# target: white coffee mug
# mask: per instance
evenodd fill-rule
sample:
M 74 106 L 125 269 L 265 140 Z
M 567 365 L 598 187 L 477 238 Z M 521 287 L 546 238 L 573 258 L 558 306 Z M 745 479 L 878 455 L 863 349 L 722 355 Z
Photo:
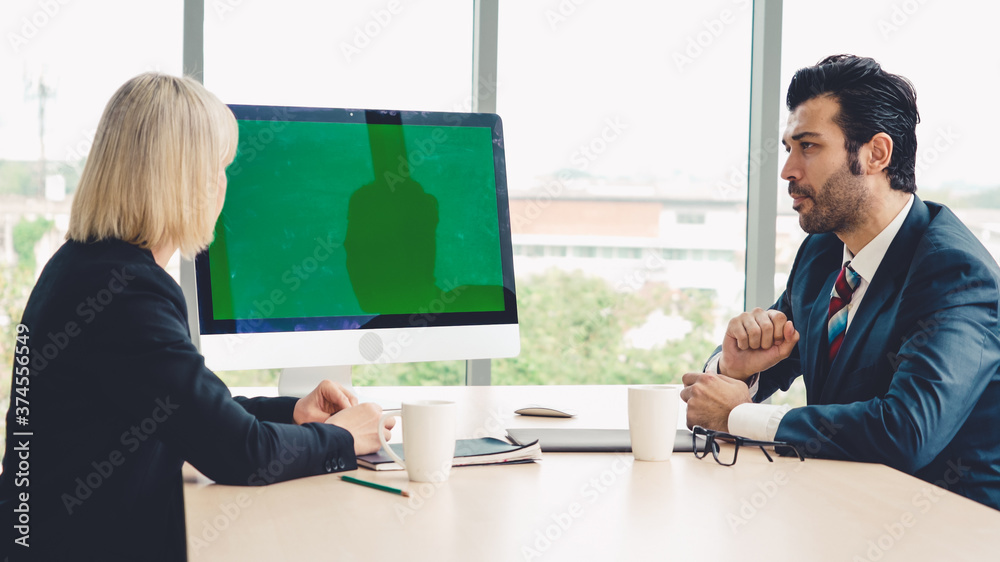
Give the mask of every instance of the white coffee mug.
M 380 421 L 381 426 L 388 417 L 401 416 L 403 423 L 403 460 L 388 445 L 382 432 L 379 436 L 382 447 L 391 458 L 406 469 L 410 481 L 419 482 L 442 482 L 448 480 L 455 452 L 456 440 L 456 407 L 454 402 L 434 400 L 402 402 L 401 411 L 384 412 Z
M 630 437 L 633 454 L 636 460 L 645 461 L 668 461 L 672 453 L 677 432 L 679 401 L 679 387 L 666 385 L 650 385 L 628 387 L 628 408 Z

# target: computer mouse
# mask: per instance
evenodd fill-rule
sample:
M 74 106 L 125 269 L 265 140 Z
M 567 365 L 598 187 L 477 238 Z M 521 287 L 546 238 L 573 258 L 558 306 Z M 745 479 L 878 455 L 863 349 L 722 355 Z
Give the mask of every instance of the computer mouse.
M 516 414 L 527 416 L 553 417 L 562 418 L 570 418 L 575 416 L 575 413 L 568 410 L 538 405 L 528 405 L 528 406 L 515 410 Z

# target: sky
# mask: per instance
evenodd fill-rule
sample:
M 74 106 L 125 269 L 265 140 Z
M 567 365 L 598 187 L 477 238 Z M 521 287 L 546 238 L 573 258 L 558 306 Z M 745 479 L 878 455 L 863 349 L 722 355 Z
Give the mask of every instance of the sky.
M 684 2 L 570 0 L 506 1 L 500 3 L 498 111 L 504 121 L 511 188 L 528 187 L 540 176 L 568 167 L 614 181 L 683 181 L 709 189 L 728 184 L 746 165 L 752 4 L 747 0 Z M 472 65 L 472 1 L 450 0 L 335 2 L 242 0 L 205 0 L 205 84 L 225 102 L 293 105 L 463 111 L 469 109 Z M 993 29 L 1000 18 L 1000 3 L 966 0 L 784 1 L 782 93 L 796 68 L 814 63 L 828 54 L 844 52 L 873 56 L 890 71 L 906 75 L 916 86 L 921 114 L 918 184 L 925 187 L 960 184 L 983 187 L 1000 185 L 993 159 L 1000 119 L 994 100 L 1000 87 L 1000 40 Z M 0 159 L 38 158 L 38 102 L 25 88 L 42 76 L 55 90 L 46 108 L 46 154 L 51 160 L 83 156 L 107 99 L 124 80 L 146 70 L 181 73 L 182 2 L 175 0 L 128 2 L 121 0 L 5 0 L 0 7 Z

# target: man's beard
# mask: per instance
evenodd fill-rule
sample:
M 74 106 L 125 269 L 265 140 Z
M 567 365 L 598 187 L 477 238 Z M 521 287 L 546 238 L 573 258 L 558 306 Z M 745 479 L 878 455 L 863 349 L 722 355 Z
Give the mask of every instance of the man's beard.
M 818 194 L 809 186 L 790 181 L 788 189 L 790 196 L 809 196 L 808 204 L 812 206 L 805 212 L 799 210 L 799 222 L 802 229 L 809 234 L 830 232 L 841 233 L 852 231 L 861 223 L 865 207 L 870 199 L 862 174 L 853 174 L 847 162 L 845 165 L 827 180 Z

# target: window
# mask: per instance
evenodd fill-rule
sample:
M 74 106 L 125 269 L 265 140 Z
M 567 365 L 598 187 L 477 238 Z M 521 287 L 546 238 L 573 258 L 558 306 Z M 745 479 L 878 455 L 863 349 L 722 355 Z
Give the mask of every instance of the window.
M 722 250 L 709 250 L 707 259 L 711 261 L 730 261 L 734 259 L 733 252 Z
M 541 257 L 545 255 L 544 248 L 545 247 L 534 245 L 524 247 L 524 255 L 528 257 Z
M 993 162 L 996 145 L 993 132 L 1000 127 L 1000 115 L 982 108 L 995 106 L 995 93 L 1000 87 L 1000 39 L 995 32 L 995 23 L 1000 17 L 1000 5 L 966 0 L 947 3 L 853 0 L 838 2 L 835 7 L 805 0 L 785 0 L 784 5 L 781 70 L 783 95 L 796 69 L 813 64 L 830 54 L 847 53 L 876 58 L 887 71 L 906 76 L 915 86 L 921 121 L 917 127 L 918 145 L 916 177 L 920 199 L 947 204 L 997 258 L 1000 254 L 1000 238 L 994 235 L 1000 220 L 1000 185 Z M 804 236 L 786 193 L 786 183 L 779 183 L 775 295 L 782 291 L 798 246 Z M 804 390 L 798 384 L 781 400 L 798 405 L 805 402 Z M 782 130 L 788 113 L 784 110 L 781 125 Z
M 542 212 L 531 221 L 531 232 L 513 228 L 515 243 L 526 239 L 595 248 L 595 260 L 540 260 L 515 262 L 523 349 L 519 358 L 493 361 L 493 384 L 678 382 L 685 371 L 699 368 L 718 343 L 728 319 L 743 308 L 746 190 L 751 4 L 728 0 L 693 3 L 626 2 L 553 5 L 521 2 L 501 2 L 499 16 L 497 109 L 504 121 L 509 183 L 513 202 L 538 201 Z M 695 241 L 705 248 L 729 252 L 730 261 L 705 261 L 695 268 L 678 264 L 676 245 Z M 693 328 L 678 339 L 675 333 L 658 332 L 657 315 L 691 321 Z M 718 208 L 723 228 L 707 226 L 704 213 L 692 210 L 705 204 Z M 635 341 L 656 341 L 655 345 L 634 346 Z M 737 170 L 744 179 L 731 180 Z
M 704 213 L 694 213 L 687 212 L 683 213 L 677 213 L 677 222 L 680 224 L 705 224 L 706 220 L 706 217 Z
M 674 382 L 683 371 L 697 367 L 720 340 L 727 319 L 743 309 L 748 108 L 752 2 L 653 3 L 630 0 L 617 3 L 559 4 L 504 3 L 500 6 L 497 97 L 506 135 L 511 201 L 547 201 L 537 233 L 514 231 L 524 348 L 520 358 L 493 362 L 495 383 L 583 383 Z M 448 0 L 420 6 L 383 1 L 322 5 L 304 0 L 281 3 L 205 2 L 205 84 L 226 102 L 461 111 L 471 108 L 473 12 L 471 2 Z M 3 21 L 28 23 L 10 28 L 26 40 L 0 52 L 0 65 L 14 81 L 44 71 L 51 82 L 36 80 L 27 99 L 19 87 L 0 92 L 8 111 L 0 125 L 0 194 L 16 191 L 26 197 L 43 198 L 50 175 L 63 177 L 70 198 L 101 111 L 113 91 L 126 79 L 148 68 L 181 73 L 183 3 L 107 1 L 98 5 L 60 4 L 57 14 L 40 13 L 37 0 L 15 0 L 0 7 Z M 461 381 L 464 363 L 392 365 L 358 384 L 455 383 Z M 650 318 L 660 315 L 692 322 L 692 329 L 680 339 L 653 333 Z M 46 99 L 45 160 L 35 144 L 39 97 Z M 64 229 L 69 197 L 42 215 Z M 226 378 L 232 384 L 271 384 L 274 373 L 253 373 L 245 379 Z M 648 348 L 631 346 L 625 334 L 656 343 Z M 696 240 L 700 250 L 698 267 L 690 267 L 695 251 L 684 247 Z M 132 26 L 137 15 L 157 26 Z
M 13 224 L 9 224 L 14 217 L 14 214 L 0 214 L 0 266 L 11 264 L 13 263 L 12 230 Z
M 687 260 L 687 251 L 682 249 L 666 249 L 662 251 L 664 259 L 669 260 Z
M 291 0 L 280 3 L 256 2 L 205 2 L 205 85 L 228 103 L 234 103 L 438 111 L 469 111 L 471 104 L 472 42 L 473 15 L 471 2 L 446 0 L 419 6 L 397 1 L 373 0 L 345 3 L 328 3 L 305 0 Z
M 618 248 L 616 253 L 616 257 L 623 259 L 638 259 L 642 257 L 642 248 Z
M 227 103 L 440 111 L 471 111 L 472 44 L 473 14 L 471 1 L 446 0 L 418 6 L 405 2 L 378 0 L 344 3 L 328 3 L 305 0 L 292 0 L 285 2 L 205 2 L 205 85 Z M 355 385 L 458 384 L 465 378 L 465 362 L 459 361 L 374 365 L 354 370 Z M 243 385 L 275 380 L 276 373 L 227 373 L 222 377 L 230 384 Z M 542 251 L 543 247 L 518 248 L 529 256 Z
M 0 21 L 4 21 L 4 46 L 0 51 L 0 69 L 5 87 L 0 90 L 0 107 L 4 108 L 0 126 L 0 278 L 0 411 L 7 412 L 12 371 L 14 331 L 37 274 L 61 243 L 68 226 L 70 202 L 105 104 L 117 88 L 130 78 L 145 71 L 158 70 L 176 74 L 181 73 L 182 2 L 144 2 L 139 20 L 135 3 L 122 0 L 107 0 L 98 4 L 27 0 L 8 0 L 0 4 Z M 5 431 L 0 418 L 0 450 Z

